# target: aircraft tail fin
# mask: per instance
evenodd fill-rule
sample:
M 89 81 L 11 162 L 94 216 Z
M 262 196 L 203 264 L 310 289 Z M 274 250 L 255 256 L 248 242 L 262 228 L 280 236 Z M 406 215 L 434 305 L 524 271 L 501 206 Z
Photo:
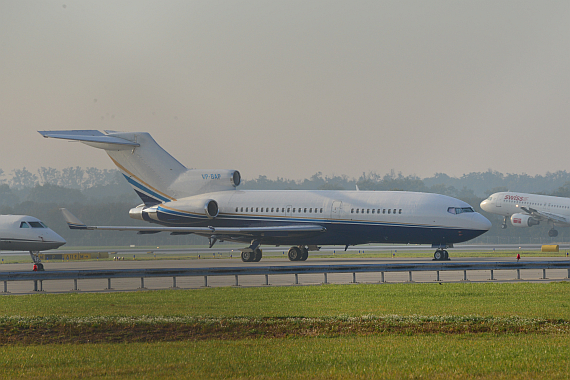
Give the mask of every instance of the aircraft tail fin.
M 60 210 L 62 213 L 67 224 L 70 229 L 87 229 L 87 226 L 74 215 L 69 211 L 65 208 L 61 208 Z
M 149 133 L 143 132 L 131 132 L 127 133 L 107 131 L 104 133 L 97 130 L 65 130 L 63 131 L 39 131 L 41 135 L 47 138 L 54 138 L 78 141 L 95 148 L 104 149 L 129 183 L 147 206 L 171 201 L 181 198 L 209 192 L 234 189 L 240 183 L 240 172 L 228 170 L 189 170 L 156 143 Z

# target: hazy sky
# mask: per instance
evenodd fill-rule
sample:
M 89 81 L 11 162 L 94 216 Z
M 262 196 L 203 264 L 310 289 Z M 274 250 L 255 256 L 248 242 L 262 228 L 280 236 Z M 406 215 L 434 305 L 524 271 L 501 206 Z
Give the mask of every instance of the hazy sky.
M 113 168 L 111 161 L 102 151 L 77 143 L 43 139 L 36 130 L 91 129 L 151 132 L 156 141 L 187 167 L 239 169 L 244 178 L 268 177 L 305 178 L 319 171 L 326 175 L 345 174 L 351 177 L 371 171 L 381 174 L 394 170 L 425 177 L 441 172 L 455 176 L 490 169 L 511 173 L 541 174 L 570 168 L 570 1 L 353 1 L 314 0 L 260 1 L 96 1 L 0 0 L 0 166 L 6 173 L 15 168 L 86 166 Z

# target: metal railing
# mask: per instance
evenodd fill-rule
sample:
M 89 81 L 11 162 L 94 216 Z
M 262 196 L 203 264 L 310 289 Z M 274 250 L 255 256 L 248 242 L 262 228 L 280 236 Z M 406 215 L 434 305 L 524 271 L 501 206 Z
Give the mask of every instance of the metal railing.
M 436 281 L 440 281 L 440 271 L 463 271 L 463 280 L 467 282 L 467 271 L 490 271 L 491 280 L 495 280 L 494 272 L 500 270 L 517 270 L 517 280 L 521 280 L 520 271 L 530 269 L 542 269 L 543 273 L 542 279 L 546 279 L 546 269 L 568 270 L 566 279 L 570 279 L 570 261 L 535 261 L 533 262 L 500 262 L 466 263 L 437 262 L 431 263 L 411 263 L 344 265 L 316 265 L 282 266 L 195 268 L 126 269 L 112 270 L 76 270 L 29 272 L 0 272 L 0 281 L 4 284 L 3 293 L 8 293 L 8 282 L 15 281 L 34 281 L 34 291 L 43 291 L 43 281 L 56 280 L 74 280 L 74 290 L 78 290 L 78 280 L 107 279 L 107 290 L 111 290 L 112 279 L 125 278 L 140 278 L 140 288 L 145 289 L 144 278 L 172 278 L 172 287 L 176 288 L 176 278 L 181 277 L 204 277 L 204 287 L 208 287 L 208 277 L 219 276 L 235 276 L 235 286 L 239 286 L 239 276 L 248 276 L 257 275 L 264 276 L 265 280 L 264 285 L 269 285 L 269 276 L 293 274 L 295 278 L 294 284 L 299 284 L 299 274 L 323 274 L 323 283 L 328 283 L 328 274 L 352 273 L 352 282 L 356 283 L 356 273 L 381 273 L 380 283 L 385 282 L 385 273 L 392 272 L 408 272 L 410 283 L 414 272 L 423 272 L 430 271 L 436 273 Z

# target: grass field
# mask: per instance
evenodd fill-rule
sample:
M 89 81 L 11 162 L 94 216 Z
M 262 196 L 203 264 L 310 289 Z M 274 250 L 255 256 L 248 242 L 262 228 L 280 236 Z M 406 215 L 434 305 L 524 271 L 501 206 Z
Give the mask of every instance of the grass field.
M 553 283 L 497 283 L 342 285 L 256 288 L 218 288 L 94 294 L 50 294 L 0 297 L 0 329 L 2 336 L 0 362 L 1 378 L 173 378 L 338 379 L 369 378 L 496 379 L 568 378 L 570 359 L 570 282 Z

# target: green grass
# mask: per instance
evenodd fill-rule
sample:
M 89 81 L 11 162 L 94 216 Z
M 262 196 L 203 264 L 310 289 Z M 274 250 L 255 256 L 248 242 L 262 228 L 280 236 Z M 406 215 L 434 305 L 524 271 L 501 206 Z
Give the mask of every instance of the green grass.
M 271 339 L 252 333 L 250 338 L 190 340 L 145 343 L 19 344 L 0 346 L 0 370 L 2 378 L 54 379 L 61 378 L 169 378 L 344 379 L 363 378 L 502 379 L 568 378 L 570 361 L 570 282 L 551 283 L 497 283 L 338 285 L 289 287 L 221 288 L 90 294 L 46 294 L 0 297 L 0 316 L 48 317 L 165 316 L 231 318 L 276 318 L 293 317 L 342 319 L 346 316 L 447 316 L 445 320 L 455 324 L 453 316 L 476 316 L 499 318 L 521 318 L 523 325 L 525 318 L 553 320 L 555 324 L 547 330 L 529 329 L 479 333 L 421 330 L 380 331 L 365 334 L 360 331 L 345 331 L 337 336 L 329 334 L 298 336 Z
M 3 295 L 0 299 L 0 315 L 45 316 L 53 315 L 78 316 L 164 315 L 233 317 L 238 316 L 267 317 L 284 317 L 291 316 L 316 317 L 346 315 L 359 316 L 368 314 L 379 315 L 468 315 L 491 316 L 516 316 L 532 318 L 561 318 L 570 320 L 570 282 L 554 282 L 550 283 L 477 283 L 431 284 L 379 284 L 306 286 L 288 287 L 263 287 L 243 288 L 225 287 L 190 290 L 162 290 L 158 291 L 72 294 Z
M 380 336 L 298 339 L 264 339 L 229 341 L 199 341 L 119 344 L 22 346 L 4 347 L 0 360 L 3 378 L 50 379 L 89 378 L 111 378 L 164 379 L 177 378 L 200 379 L 233 379 L 244 378 L 267 379 L 368 379 L 372 378 L 487 379 L 568 379 L 570 352 L 567 336 L 548 336 L 532 334 L 505 336 L 441 336 L 437 335 L 397 336 Z

